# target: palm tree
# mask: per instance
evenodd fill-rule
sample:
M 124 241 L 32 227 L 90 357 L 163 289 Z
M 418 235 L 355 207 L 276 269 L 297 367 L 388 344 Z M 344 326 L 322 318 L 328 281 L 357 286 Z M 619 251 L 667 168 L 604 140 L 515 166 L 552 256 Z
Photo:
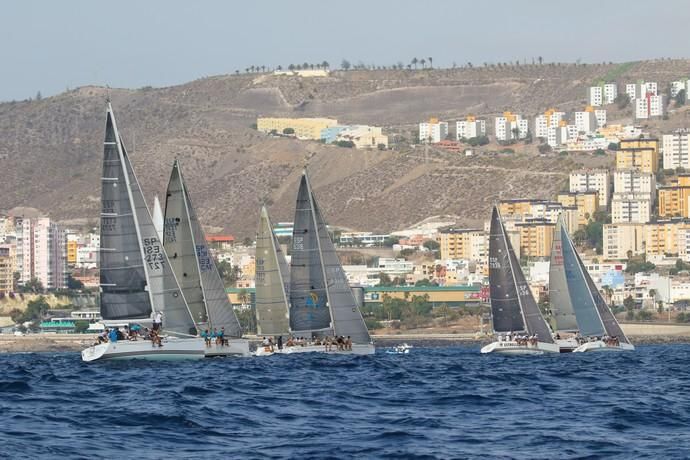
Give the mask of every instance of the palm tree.
M 266 66 L 264 65 L 261 66 L 262 72 L 265 72 L 266 68 Z
M 538 58 L 539 65 L 542 65 L 543 61 L 543 59 L 540 55 Z
M 424 69 L 425 67 L 426 59 L 422 58 L 420 61 L 420 62 Z
M 303 69 L 306 70 L 309 68 L 309 64 L 306 62 L 304 62 L 302 66 Z
M 429 57 L 427 58 L 430 65 L 430 68 L 433 68 L 432 62 L 433 64 L 433 58 L 431 57 Z
M 321 64 L 321 67 L 325 69 L 329 69 L 329 67 L 330 67 L 328 62 L 324 60 Z
M 238 75 L 239 75 L 240 71 L 239 70 L 235 70 L 235 74 Z
M 251 66 L 250 67 L 251 72 L 254 72 L 255 66 L 253 65 Z
M 468 61 L 467 63 L 467 67 L 471 69 L 473 68 L 473 67 L 472 63 Z
M 415 57 L 414 57 L 411 62 L 411 64 L 415 67 L 413 68 L 417 69 L 417 63 L 419 62 L 417 58 Z
M 277 68 L 278 71 L 282 71 L 282 66 L 280 65 L 278 65 Z
M 295 69 L 295 65 L 293 64 L 289 64 L 288 69 L 288 70 L 293 71 Z

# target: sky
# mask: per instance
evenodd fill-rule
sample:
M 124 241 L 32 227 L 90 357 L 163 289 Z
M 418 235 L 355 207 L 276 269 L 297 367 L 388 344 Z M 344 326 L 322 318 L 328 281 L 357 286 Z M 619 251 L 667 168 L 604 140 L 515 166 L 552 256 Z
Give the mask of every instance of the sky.
M 43 97 L 88 84 L 133 88 L 179 84 L 205 76 L 230 73 L 255 65 L 271 66 L 328 61 L 335 68 L 346 58 L 353 63 L 387 65 L 431 56 L 435 67 L 449 67 L 456 64 L 528 60 L 541 55 L 545 61 L 619 62 L 661 57 L 689 57 L 686 32 L 690 23 L 690 9 L 686 0 L 662 0 L 651 3 L 634 0 L 580 0 L 574 3 L 549 0 L 427 0 L 349 0 L 337 2 L 322 0 L 120 0 L 107 2 L 99 0 L 25 0 L 2 3 L 0 17 L 0 101 L 19 100 L 35 96 L 39 90 Z

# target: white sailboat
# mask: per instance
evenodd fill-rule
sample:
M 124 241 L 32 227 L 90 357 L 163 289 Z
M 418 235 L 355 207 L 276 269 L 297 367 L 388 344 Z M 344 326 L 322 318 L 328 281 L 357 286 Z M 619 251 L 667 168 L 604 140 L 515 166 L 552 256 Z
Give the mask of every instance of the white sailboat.
M 166 252 L 169 256 L 172 268 L 179 281 L 198 331 L 223 332 L 224 341 L 213 339 L 205 350 L 206 357 L 221 356 L 250 356 L 248 341 L 242 338 L 241 327 L 227 296 L 224 285 L 209 249 L 205 236 L 198 219 L 178 161 L 175 160 L 167 190 L 164 218 L 163 241 Z
M 549 289 L 549 293 L 550 305 L 555 325 L 556 337 L 555 339 L 560 348 L 561 352 L 571 352 L 581 344 L 576 340 L 575 334 L 579 329 L 568 288 L 564 266 L 562 232 L 561 228 L 564 224 L 561 216 L 558 220 L 554 233 L 550 258 Z
M 107 108 L 103 168 L 102 174 L 100 274 L 100 310 L 106 326 L 116 327 L 134 323 L 149 323 L 152 312 L 161 312 L 164 317 L 164 333 L 162 347 L 156 346 L 150 341 L 141 339 L 134 341 L 123 340 L 95 345 L 82 351 L 82 359 L 87 362 L 109 359 L 199 359 L 204 357 L 204 342 L 198 338 L 187 303 L 171 268 L 161 240 L 158 236 L 150 213 L 116 125 L 112 108 L 109 103 Z
M 625 335 L 612 312 L 601 295 L 578 254 L 561 218 L 559 218 L 555 238 L 560 242 L 558 246 L 554 245 L 554 253 L 551 260 L 556 259 L 557 263 L 551 267 L 550 292 L 552 282 L 556 282 L 557 289 L 550 294 L 551 302 L 558 309 L 571 308 L 574 315 L 581 338 L 572 351 L 577 352 L 604 351 L 631 351 L 635 348 Z
M 498 335 L 498 340 L 482 348 L 480 353 L 496 353 L 510 355 L 529 355 L 560 352 L 559 346 L 555 343 L 549 327 L 542 315 L 521 269 L 510 242 L 507 237 L 498 208 L 494 207 L 491 221 L 489 247 L 489 266 L 490 292 L 493 328 Z M 516 339 L 516 335 L 524 335 L 533 339 Z
M 289 297 L 289 321 L 290 331 L 293 336 L 306 338 L 306 343 L 295 346 L 284 347 L 280 351 L 275 347 L 258 347 L 256 356 L 278 353 L 329 352 L 333 353 L 366 355 L 375 353 L 374 345 L 339 260 L 322 215 L 313 193 L 305 170 L 301 179 L 297 200 L 293 231 Z M 327 350 L 326 345 L 312 343 L 328 341 L 339 337 L 349 338 L 352 343 L 351 349 L 338 350 L 338 346 L 334 344 Z

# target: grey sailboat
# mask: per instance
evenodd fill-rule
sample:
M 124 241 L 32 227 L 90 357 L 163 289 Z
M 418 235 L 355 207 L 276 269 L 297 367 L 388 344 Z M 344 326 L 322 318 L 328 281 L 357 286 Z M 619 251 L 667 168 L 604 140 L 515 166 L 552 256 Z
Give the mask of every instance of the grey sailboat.
M 552 303 L 563 305 L 571 305 L 580 334 L 589 340 L 573 350 L 578 352 L 587 351 L 608 351 L 631 350 L 635 347 L 630 343 L 596 286 L 579 256 L 565 227 L 559 219 L 555 235 L 561 243 L 560 256 L 563 262 L 552 266 L 550 276 L 555 277 L 558 287 L 555 300 L 552 296 Z M 609 337 L 604 340 L 605 335 Z
M 492 318 L 494 331 L 499 334 L 499 340 L 482 348 L 481 353 L 526 354 L 540 354 L 544 352 L 559 352 L 559 347 L 555 343 L 548 325 L 542 315 L 529 287 L 505 230 L 498 208 L 494 206 L 490 228 L 489 253 L 489 277 Z M 514 335 L 523 333 L 533 338 L 523 341 L 522 339 L 514 340 Z M 503 333 L 508 333 L 509 339 L 503 340 Z
M 290 285 L 288 268 L 285 256 L 272 228 L 271 221 L 266 207 L 262 206 L 261 210 L 259 230 L 256 242 L 256 274 L 255 278 L 256 294 L 256 313 L 259 336 L 289 336 L 289 324 L 288 315 L 289 311 L 288 294 Z
M 184 293 L 194 320 L 200 332 L 207 330 L 219 332 L 224 330 L 224 336 L 229 341 L 213 340 L 205 355 L 249 355 L 248 342 L 241 338 L 242 334 L 239 322 L 229 301 L 221 278 L 209 249 L 205 236 L 197 217 L 177 159 L 174 163 L 166 195 L 163 237 L 164 246 L 170 258 L 171 266 L 177 277 Z
M 310 338 L 349 337 L 353 344 L 351 352 L 355 354 L 372 354 L 375 350 L 372 340 L 341 265 L 332 242 L 324 219 L 314 196 L 307 173 L 303 172 L 297 198 L 293 233 L 289 299 L 289 319 L 290 329 L 294 335 Z M 304 351 L 322 351 L 322 348 Z
M 82 359 L 86 361 L 105 359 L 139 358 L 162 359 L 195 358 L 203 357 L 203 343 L 195 338 L 196 330 L 184 294 L 180 288 L 154 224 L 116 125 L 112 107 L 108 103 L 103 158 L 100 235 L 101 239 L 100 260 L 100 311 L 106 325 L 123 326 L 132 322 L 146 322 L 154 311 L 164 314 L 165 333 L 178 340 L 167 340 L 163 347 L 154 347 L 147 340 L 110 342 L 94 346 L 82 351 Z

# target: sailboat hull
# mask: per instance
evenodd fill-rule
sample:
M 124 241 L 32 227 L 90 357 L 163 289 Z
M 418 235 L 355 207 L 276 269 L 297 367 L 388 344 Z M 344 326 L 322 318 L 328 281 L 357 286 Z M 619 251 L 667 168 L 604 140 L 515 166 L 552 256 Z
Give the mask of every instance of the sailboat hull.
M 546 353 L 560 353 L 560 349 L 559 345 L 555 344 L 539 342 L 535 345 L 523 345 L 513 341 L 496 341 L 485 346 L 481 349 L 481 353 L 485 354 L 490 353 L 509 355 L 540 355 Z
M 580 344 L 573 338 L 567 339 L 556 339 L 556 343 L 559 347 L 561 353 L 569 353 L 574 351 Z
M 591 342 L 587 342 L 574 349 L 573 352 L 613 352 L 630 351 L 634 351 L 635 347 L 631 344 L 627 343 L 621 343 L 617 345 L 609 345 L 604 342 L 600 340 Z
M 81 352 L 82 360 L 86 362 L 109 360 L 140 359 L 151 360 L 179 360 L 202 359 L 205 355 L 205 347 L 204 342 L 201 338 L 180 339 L 171 337 L 164 338 L 162 347 L 155 346 L 147 340 L 109 342 L 89 347 Z
M 229 339 L 227 345 L 221 345 L 214 343 L 205 348 L 205 356 L 210 358 L 211 357 L 247 357 L 251 356 L 249 349 L 248 339 Z
M 299 346 L 285 347 L 279 350 L 275 345 L 272 351 L 270 347 L 259 346 L 254 354 L 256 356 L 270 356 L 276 354 L 287 354 L 310 353 L 322 353 L 332 355 L 371 355 L 375 354 L 375 346 L 372 344 L 352 344 L 352 350 L 337 350 L 334 345 L 330 352 L 326 350 L 324 345 L 315 345 Z

